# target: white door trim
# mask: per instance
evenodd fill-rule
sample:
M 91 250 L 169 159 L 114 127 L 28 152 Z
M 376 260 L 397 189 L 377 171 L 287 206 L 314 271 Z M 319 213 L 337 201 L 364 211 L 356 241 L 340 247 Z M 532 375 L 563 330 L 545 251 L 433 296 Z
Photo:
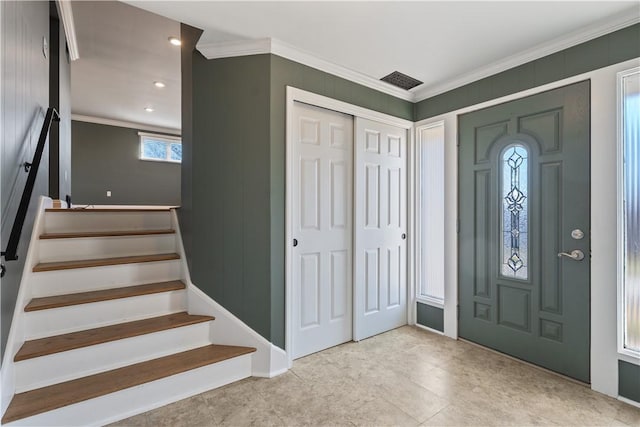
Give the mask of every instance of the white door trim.
M 378 112 L 289 86 L 286 86 L 286 137 L 285 190 L 285 350 L 290 368 L 293 361 L 291 352 L 293 335 L 292 315 L 293 311 L 292 284 L 293 273 L 292 252 L 293 226 L 292 206 L 293 198 L 292 186 L 287 184 L 293 175 L 293 146 L 294 138 L 292 134 L 293 113 L 293 106 L 296 101 L 354 116 L 359 117 L 402 128 L 408 130 L 408 177 L 407 202 L 409 211 L 407 221 L 408 233 L 407 252 L 407 277 L 408 281 L 407 310 L 407 322 L 413 325 L 415 317 L 415 289 L 413 272 L 413 232 L 414 217 L 413 212 L 413 195 L 411 183 L 413 179 L 413 122 L 386 114 Z M 354 305 L 356 299 L 352 298 Z

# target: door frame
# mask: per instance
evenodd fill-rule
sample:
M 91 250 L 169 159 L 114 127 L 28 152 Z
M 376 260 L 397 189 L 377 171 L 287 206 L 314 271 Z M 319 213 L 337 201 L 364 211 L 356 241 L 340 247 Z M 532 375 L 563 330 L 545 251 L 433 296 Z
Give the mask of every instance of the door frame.
M 414 201 L 413 196 L 414 176 L 413 162 L 414 154 L 414 122 L 354 105 L 293 87 L 286 86 L 286 134 L 285 145 L 286 149 L 285 172 L 285 308 L 285 351 L 287 355 L 288 367 L 292 368 L 293 358 L 292 352 L 293 336 L 292 313 L 294 308 L 292 299 L 293 287 L 293 267 L 292 252 L 293 226 L 292 222 L 293 192 L 290 183 L 293 176 L 293 148 L 294 138 L 292 130 L 294 102 L 299 102 L 353 116 L 359 117 L 402 128 L 407 131 L 407 236 L 407 324 L 413 324 L 415 319 L 415 313 L 414 258 Z M 356 303 L 360 301 L 354 296 L 352 300 L 352 317 L 355 312 Z M 354 152 L 353 161 L 356 162 L 355 143 L 355 125 L 354 127 Z M 352 328 L 355 334 L 357 320 L 354 316 Z M 352 280 L 354 277 L 356 268 L 352 268 Z

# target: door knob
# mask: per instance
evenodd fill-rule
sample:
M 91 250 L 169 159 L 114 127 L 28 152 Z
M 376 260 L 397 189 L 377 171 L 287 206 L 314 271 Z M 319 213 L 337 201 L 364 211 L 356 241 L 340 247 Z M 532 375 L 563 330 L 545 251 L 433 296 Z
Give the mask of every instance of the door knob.
M 562 257 L 565 256 L 569 258 L 574 260 L 579 261 L 583 260 L 585 257 L 584 253 L 580 250 L 576 249 L 576 250 L 571 251 L 571 253 L 562 252 L 558 253 L 558 257 Z
M 293 245 L 295 248 L 298 244 L 298 240 L 294 238 L 293 241 Z

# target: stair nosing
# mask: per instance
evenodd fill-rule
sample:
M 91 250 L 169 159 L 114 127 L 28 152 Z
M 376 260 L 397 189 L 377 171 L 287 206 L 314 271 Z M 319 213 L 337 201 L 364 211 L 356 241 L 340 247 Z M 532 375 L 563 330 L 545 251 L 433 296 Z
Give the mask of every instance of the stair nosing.
M 40 240 L 72 239 L 77 238 L 91 238 L 114 237 L 141 236 L 152 236 L 170 234 L 175 234 L 175 230 L 171 229 L 151 229 L 149 230 L 141 229 L 135 230 L 102 231 L 94 232 L 66 232 L 44 233 L 39 236 Z
M 14 362 L 18 362 L 22 361 L 92 346 L 120 340 L 192 325 L 208 322 L 215 320 L 214 316 L 198 315 L 190 315 L 185 311 L 162 316 L 159 316 L 94 328 L 31 340 L 25 341 L 14 357 Z M 169 323 L 160 327 L 150 327 L 154 325 L 148 325 L 146 331 L 145 329 L 109 336 L 108 332 L 116 331 L 120 328 L 127 326 L 131 327 L 146 323 L 152 324 L 155 321 L 169 320 L 175 316 L 187 317 L 188 321 L 183 321 L 176 323 Z M 29 350 L 29 347 L 38 345 L 51 347 L 52 343 L 47 342 L 54 340 L 59 340 L 55 348 Z M 99 334 L 101 332 L 107 332 L 107 335 L 101 338 L 88 339 L 93 335 Z M 74 337 L 78 338 L 78 342 L 69 341 Z M 89 336 L 82 341 L 82 334 Z
M 166 253 L 162 254 L 136 255 L 120 257 L 102 258 L 78 260 L 60 261 L 39 263 L 34 266 L 32 270 L 34 272 L 55 271 L 62 270 L 87 268 L 139 263 L 169 261 L 180 259 L 180 255 L 176 253 Z
M 57 308 L 68 307 L 72 306 L 127 298 L 181 290 L 186 289 L 186 285 L 180 280 L 174 280 L 172 281 L 158 282 L 91 291 L 71 293 L 67 294 L 35 298 L 31 299 L 24 309 L 25 312 L 33 312 Z M 65 297 L 72 299 L 61 302 L 53 302 L 57 299 L 61 299 Z M 43 305 L 34 305 L 44 300 L 53 301 Z M 133 292 L 129 294 L 123 295 L 126 291 Z M 82 294 L 87 297 L 81 298 Z M 169 285 L 174 283 L 174 287 Z M 74 295 L 76 299 L 73 299 Z
M 252 347 L 230 346 L 212 344 L 145 361 L 87 376 L 16 394 L 13 398 L 2 419 L 3 424 L 15 421 L 117 392 L 137 386 L 184 373 L 199 368 L 250 354 L 257 350 Z M 56 397 L 63 396 L 59 388 L 70 387 L 77 389 L 87 390 L 94 383 L 106 384 L 109 377 L 116 377 L 120 379 L 119 384 L 111 384 L 105 385 L 103 389 L 98 390 L 94 389 L 90 394 L 79 396 L 67 402 L 55 402 L 53 398 L 47 399 L 43 397 Z M 11 412 L 11 406 L 16 399 L 25 398 L 29 393 L 38 397 L 37 401 L 48 404 L 31 411 L 22 410 L 15 414 Z M 184 363 L 170 371 L 159 369 L 164 367 L 163 363 L 197 354 L 204 353 L 199 359 L 191 360 L 188 365 Z M 233 355 L 210 355 L 206 358 L 205 352 L 212 352 L 216 350 L 235 350 Z M 152 370 L 153 374 L 144 380 L 135 378 L 133 374 Z

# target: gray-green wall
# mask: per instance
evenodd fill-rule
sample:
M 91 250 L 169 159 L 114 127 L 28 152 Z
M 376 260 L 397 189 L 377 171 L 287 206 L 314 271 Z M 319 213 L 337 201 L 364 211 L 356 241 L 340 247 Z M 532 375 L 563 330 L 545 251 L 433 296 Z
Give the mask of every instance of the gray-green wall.
M 209 60 L 194 51 L 192 56 L 193 100 L 192 183 L 190 197 L 183 192 L 183 202 L 192 206 L 190 215 L 181 212 L 181 222 L 197 231 L 186 236 L 190 241 L 191 276 L 197 286 L 271 342 L 283 348 L 285 339 L 284 235 L 285 155 L 285 109 L 286 89 L 288 85 L 410 120 L 413 113 L 413 104 L 271 54 Z
M 600 37 L 485 78 L 421 101 L 414 105 L 414 120 L 418 121 L 441 114 L 539 86 L 638 57 L 640 56 L 640 24 L 636 24 Z
M 1 233 L 1 250 L 5 250 L 18 208 L 27 177 L 22 165 L 32 160 L 49 100 L 49 61 L 42 53 L 42 38 L 49 39 L 49 2 L 30 2 L 0 1 L 1 24 L 0 41 L 2 45 L 0 61 L 2 84 L 2 114 L 0 118 L 0 171 L 1 201 L 0 205 Z M 18 261 L 1 261 L 7 268 L 6 275 L 0 280 L 1 324 L 0 349 L 4 353 L 11 324 L 27 251 L 40 196 L 48 194 L 49 155 L 47 143 L 44 151 L 18 247 Z M 67 140 L 60 144 L 68 144 Z
M 192 278 L 195 284 L 274 344 L 284 348 L 284 276 L 285 102 L 287 85 L 406 119 L 419 120 L 640 56 L 640 25 L 635 25 L 414 104 L 393 97 L 274 55 L 258 55 L 246 57 L 206 60 L 197 52 L 192 52 L 193 66 L 193 156 L 191 196 L 186 201 L 183 189 L 183 204 L 193 204 L 190 214 L 181 216 L 181 223 L 198 232 L 189 232 L 183 239 L 191 239 Z
M 163 162 L 144 161 L 139 159 L 139 141 L 138 130 L 107 125 L 72 121 L 72 143 L 71 158 L 73 175 L 72 192 L 74 204 L 172 205 L 180 205 L 180 164 Z M 107 189 L 113 193 L 111 197 L 106 196 Z
M 619 381 L 618 392 L 620 396 L 633 400 L 640 403 L 640 366 L 620 360 L 618 361 Z
M 434 329 L 441 332 L 444 332 L 444 312 L 442 308 L 435 307 L 430 305 L 417 302 L 416 323 L 420 325 Z

